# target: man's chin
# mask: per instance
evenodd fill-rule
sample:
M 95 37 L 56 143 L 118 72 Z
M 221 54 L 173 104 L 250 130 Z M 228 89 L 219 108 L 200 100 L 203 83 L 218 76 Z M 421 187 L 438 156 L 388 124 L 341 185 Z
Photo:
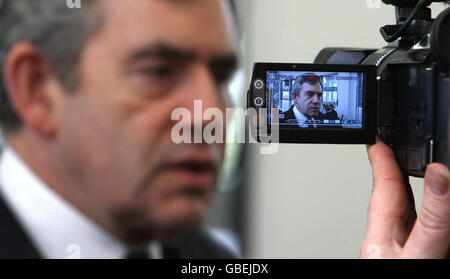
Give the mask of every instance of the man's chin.
M 162 228 L 165 228 L 171 230 L 177 230 L 181 231 L 190 230 L 197 227 L 201 225 L 206 215 L 209 203 L 208 205 L 205 201 L 192 200 L 188 198 L 177 202 L 177 205 L 169 206 L 166 211 L 160 212 L 163 214 L 159 214 L 156 211 L 156 219 Z
M 319 111 L 314 111 L 309 113 L 309 117 L 315 118 L 318 117 L 319 113 Z
M 194 230 L 200 227 L 204 220 L 205 214 L 193 213 L 187 213 L 187 212 L 182 214 L 175 214 L 167 218 L 167 217 L 162 220 L 157 221 L 155 225 L 154 238 L 163 242 L 171 242 L 175 240 L 184 233 Z
M 123 221 L 120 225 L 124 231 L 126 238 L 135 243 L 143 243 L 157 239 L 165 242 L 169 242 L 175 239 L 180 235 L 184 233 L 195 229 L 201 226 L 207 213 L 208 203 L 202 200 L 185 197 L 186 198 L 179 198 L 163 206 L 144 209 L 134 211 L 134 214 L 128 214 L 128 219 Z

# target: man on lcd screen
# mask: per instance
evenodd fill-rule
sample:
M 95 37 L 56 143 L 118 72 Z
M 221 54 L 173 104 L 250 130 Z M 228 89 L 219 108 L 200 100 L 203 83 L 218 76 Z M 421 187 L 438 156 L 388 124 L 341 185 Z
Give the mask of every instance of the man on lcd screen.
M 227 95 L 222 90 L 236 63 L 232 15 L 226 1 L 214 0 L 98 0 L 82 1 L 81 8 L 69 9 L 62 0 L 4 0 L 0 20 L 0 63 L 1 67 L 0 120 L 7 144 L 0 157 L 0 258 L 184 258 L 230 258 L 236 256 L 209 235 L 202 225 L 214 194 L 224 152 L 224 143 L 175 144 L 170 133 L 176 122 L 170 118 L 175 108 L 184 108 L 193 113 L 195 100 L 202 100 L 204 110 L 215 108 L 225 111 Z M 369 210 L 369 224 L 360 257 L 370 257 L 368 248 L 379 247 L 381 257 L 444 257 L 449 245 L 450 201 L 448 169 L 441 164 L 432 164 L 426 172 L 423 213 L 416 220 L 402 176 L 391 149 L 381 141 L 369 148 L 369 157 L 373 166 L 374 188 Z M 308 78 L 312 98 L 320 98 L 321 86 Z M 317 100 L 310 102 L 309 116 L 318 117 Z M 193 118 L 193 125 L 206 126 L 208 122 Z M 301 185 L 302 181 L 292 179 L 292 183 Z
M 299 127 L 304 128 L 318 127 L 325 120 L 338 120 L 337 114 L 333 114 L 330 112 L 327 116 L 320 111 L 322 103 L 323 87 L 319 76 L 311 73 L 312 74 L 305 74 L 297 77 L 293 85 L 292 92 L 292 98 L 294 103 L 289 110 L 283 113 L 283 118 L 280 117 L 280 123 L 297 123 Z

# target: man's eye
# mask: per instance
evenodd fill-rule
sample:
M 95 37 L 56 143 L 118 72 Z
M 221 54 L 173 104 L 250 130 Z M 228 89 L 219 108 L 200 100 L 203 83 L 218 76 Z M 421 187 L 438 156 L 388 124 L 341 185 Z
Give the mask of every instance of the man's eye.
M 172 67 L 168 66 L 152 66 L 154 67 L 143 68 L 141 72 L 146 75 L 153 78 L 163 78 L 168 77 L 173 74 L 175 72 Z
M 212 73 L 214 74 L 213 75 L 215 80 L 218 85 L 221 85 L 225 83 L 230 79 L 231 75 L 231 73 L 227 71 L 216 71 Z
M 142 92 L 146 96 L 159 96 L 164 93 L 169 91 L 171 87 L 175 84 L 182 71 L 177 67 L 169 63 L 165 63 L 157 64 L 158 63 L 150 64 L 138 66 L 132 73 L 132 77 L 133 83 L 136 87 L 138 91 Z
M 214 78 L 215 82 L 218 86 L 221 86 L 229 82 L 234 72 L 234 70 L 227 67 L 224 67 L 216 66 L 211 68 L 211 72 Z

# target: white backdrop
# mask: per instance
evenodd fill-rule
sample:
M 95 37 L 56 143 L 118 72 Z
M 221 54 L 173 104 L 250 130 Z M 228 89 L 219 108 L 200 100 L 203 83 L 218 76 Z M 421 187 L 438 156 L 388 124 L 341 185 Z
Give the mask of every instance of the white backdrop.
M 252 168 L 249 185 L 250 197 L 246 212 L 247 221 L 246 256 L 252 258 L 357 258 L 365 231 L 367 211 L 371 188 L 371 169 L 367 158 L 365 146 L 357 145 L 281 145 L 278 153 L 274 155 L 260 155 L 258 146 L 252 145 L 250 163 Z M 324 47 L 363 47 L 378 48 L 385 45 L 378 30 L 380 26 L 395 23 L 394 10 L 393 6 L 387 6 L 376 0 L 318 0 L 314 1 L 292 0 L 238 0 L 243 25 L 246 50 L 245 63 L 247 82 L 251 72 L 253 62 L 312 62 L 318 52 Z M 423 189 L 423 179 L 412 179 L 413 190 L 416 195 L 416 206 L 421 203 Z M 444 8 L 444 4 L 433 4 L 433 16 Z

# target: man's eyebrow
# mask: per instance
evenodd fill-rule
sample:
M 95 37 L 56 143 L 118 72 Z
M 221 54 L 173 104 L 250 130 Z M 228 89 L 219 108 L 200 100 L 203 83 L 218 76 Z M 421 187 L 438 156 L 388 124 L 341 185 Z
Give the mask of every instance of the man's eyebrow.
M 238 59 L 236 54 L 232 52 L 226 54 L 217 56 L 212 58 L 209 63 L 211 67 L 219 67 L 226 68 L 232 71 L 234 71 L 238 66 Z
M 147 46 L 140 49 L 134 52 L 127 60 L 128 63 L 132 63 L 140 60 L 156 58 L 171 60 L 178 60 L 189 61 L 194 60 L 199 56 L 193 51 L 187 50 L 172 46 L 168 44 L 162 43 L 158 43 L 156 44 Z M 207 63 L 212 67 L 217 67 L 226 68 L 231 70 L 235 70 L 238 65 L 238 60 L 237 55 L 233 52 L 231 52 L 220 55 L 220 54 L 213 57 Z
M 171 46 L 167 44 L 161 43 L 157 43 L 159 44 L 149 45 L 138 50 L 133 53 L 127 60 L 128 63 L 132 63 L 138 61 L 146 59 L 157 58 L 173 60 L 192 60 L 196 58 L 196 54 L 194 52 Z

